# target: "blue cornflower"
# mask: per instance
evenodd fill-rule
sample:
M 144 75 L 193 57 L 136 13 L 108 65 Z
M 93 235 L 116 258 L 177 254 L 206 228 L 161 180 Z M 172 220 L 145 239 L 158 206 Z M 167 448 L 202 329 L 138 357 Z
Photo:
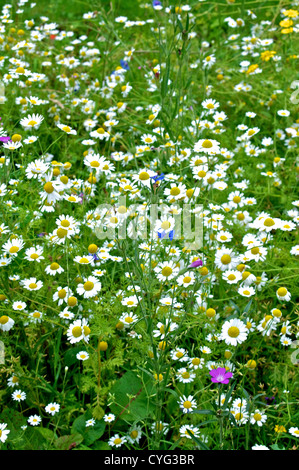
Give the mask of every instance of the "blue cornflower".
M 128 62 L 127 62 L 122 59 L 121 61 L 120 59 L 120 64 L 122 68 L 126 70 L 130 70 L 130 68 L 128 64 Z
M 158 174 L 151 177 L 155 182 L 159 181 L 164 179 L 165 176 L 163 172 L 161 175 L 158 175 Z
M 164 231 L 158 231 L 158 238 L 161 239 L 165 238 L 166 234 L 167 233 L 163 230 Z M 174 237 L 174 230 L 171 230 L 168 234 L 168 235 L 167 239 L 168 238 L 172 241 Z

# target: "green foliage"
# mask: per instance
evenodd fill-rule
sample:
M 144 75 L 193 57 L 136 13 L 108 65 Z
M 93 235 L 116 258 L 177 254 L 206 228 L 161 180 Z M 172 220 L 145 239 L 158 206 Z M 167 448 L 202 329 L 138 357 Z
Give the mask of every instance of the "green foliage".
M 89 416 L 85 414 L 80 416 L 74 421 L 71 429 L 73 433 L 78 433 L 82 438 L 86 446 L 89 446 L 100 439 L 104 433 L 105 429 L 105 422 L 99 419 L 94 426 L 86 427 L 87 416 Z
M 147 378 L 143 381 L 135 373 L 128 371 L 115 383 L 110 392 L 110 393 L 113 398 L 113 402 L 110 407 L 112 412 L 120 419 L 128 422 L 132 422 L 142 420 L 153 413 L 155 408 L 154 403 L 150 396 L 153 391 L 153 381 Z

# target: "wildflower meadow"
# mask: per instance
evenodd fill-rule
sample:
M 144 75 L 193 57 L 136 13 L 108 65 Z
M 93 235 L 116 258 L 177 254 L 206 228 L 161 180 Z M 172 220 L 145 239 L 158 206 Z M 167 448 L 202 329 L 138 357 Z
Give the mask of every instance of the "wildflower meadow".
M 294 450 L 299 448 L 298 374 L 299 354 L 299 235 L 299 0 L 190 0 L 188 4 L 179 1 L 107 0 L 12 0 L 7 3 L 0 3 L 0 450 L 88 450 L 117 451 Z

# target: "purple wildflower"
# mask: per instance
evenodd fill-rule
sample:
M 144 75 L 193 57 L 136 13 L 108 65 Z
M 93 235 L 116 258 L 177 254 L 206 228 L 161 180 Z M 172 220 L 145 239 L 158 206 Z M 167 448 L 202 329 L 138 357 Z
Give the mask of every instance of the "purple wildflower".
M 83 193 L 79 193 L 79 196 L 81 200 L 80 200 L 79 204 L 81 204 L 82 206 L 83 202 L 84 198 L 85 200 L 84 195 L 84 193 L 82 192 Z
M 230 372 L 226 371 L 227 370 L 223 367 L 224 368 L 219 367 L 221 368 L 214 369 L 210 371 L 209 372 L 211 376 L 211 381 L 214 383 L 228 384 L 229 383 L 229 379 L 234 375 Z
M 4 142 L 5 143 L 11 140 L 12 139 L 8 136 L 4 136 L 0 137 L 0 142 Z
M 265 397 L 266 403 L 268 405 L 272 404 L 273 402 L 273 405 L 276 401 L 275 397 L 273 396 L 271 397 Z
M 187 267 L 191 268 L 189 267 L 194 268 L 195 268 L 199 266 L 202 266 L 203 264 L 202 260 L 199 259 L 191 263 L 192 264 Z

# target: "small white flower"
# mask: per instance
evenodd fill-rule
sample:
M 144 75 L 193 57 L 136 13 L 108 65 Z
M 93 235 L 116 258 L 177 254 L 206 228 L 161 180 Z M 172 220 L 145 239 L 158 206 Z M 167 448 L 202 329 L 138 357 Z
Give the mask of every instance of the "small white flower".
M 35 426 L 39 425 L 41 421 L 41 417 L 35 414 L 36 415 L 31 415 L 28 419 L 27 421 L 29 425 Z
M 95 420 L 96 419 L 92 418 L 88 420 L 87 420 L 85 424 L 86 426 L 87 427 L 93 426 L 92 427 L 95 425 Z
M 50 403 L 45 407 L 45 411 L 53 416 L 60 410 L 60 405 L 54 402 L 55 403 Z
M 79 360 L 84 361 L 88 359 L 89 357 L 88 353 L 85 351 L 79 351 L 81 352 L 77 353 L 76 358 Z

